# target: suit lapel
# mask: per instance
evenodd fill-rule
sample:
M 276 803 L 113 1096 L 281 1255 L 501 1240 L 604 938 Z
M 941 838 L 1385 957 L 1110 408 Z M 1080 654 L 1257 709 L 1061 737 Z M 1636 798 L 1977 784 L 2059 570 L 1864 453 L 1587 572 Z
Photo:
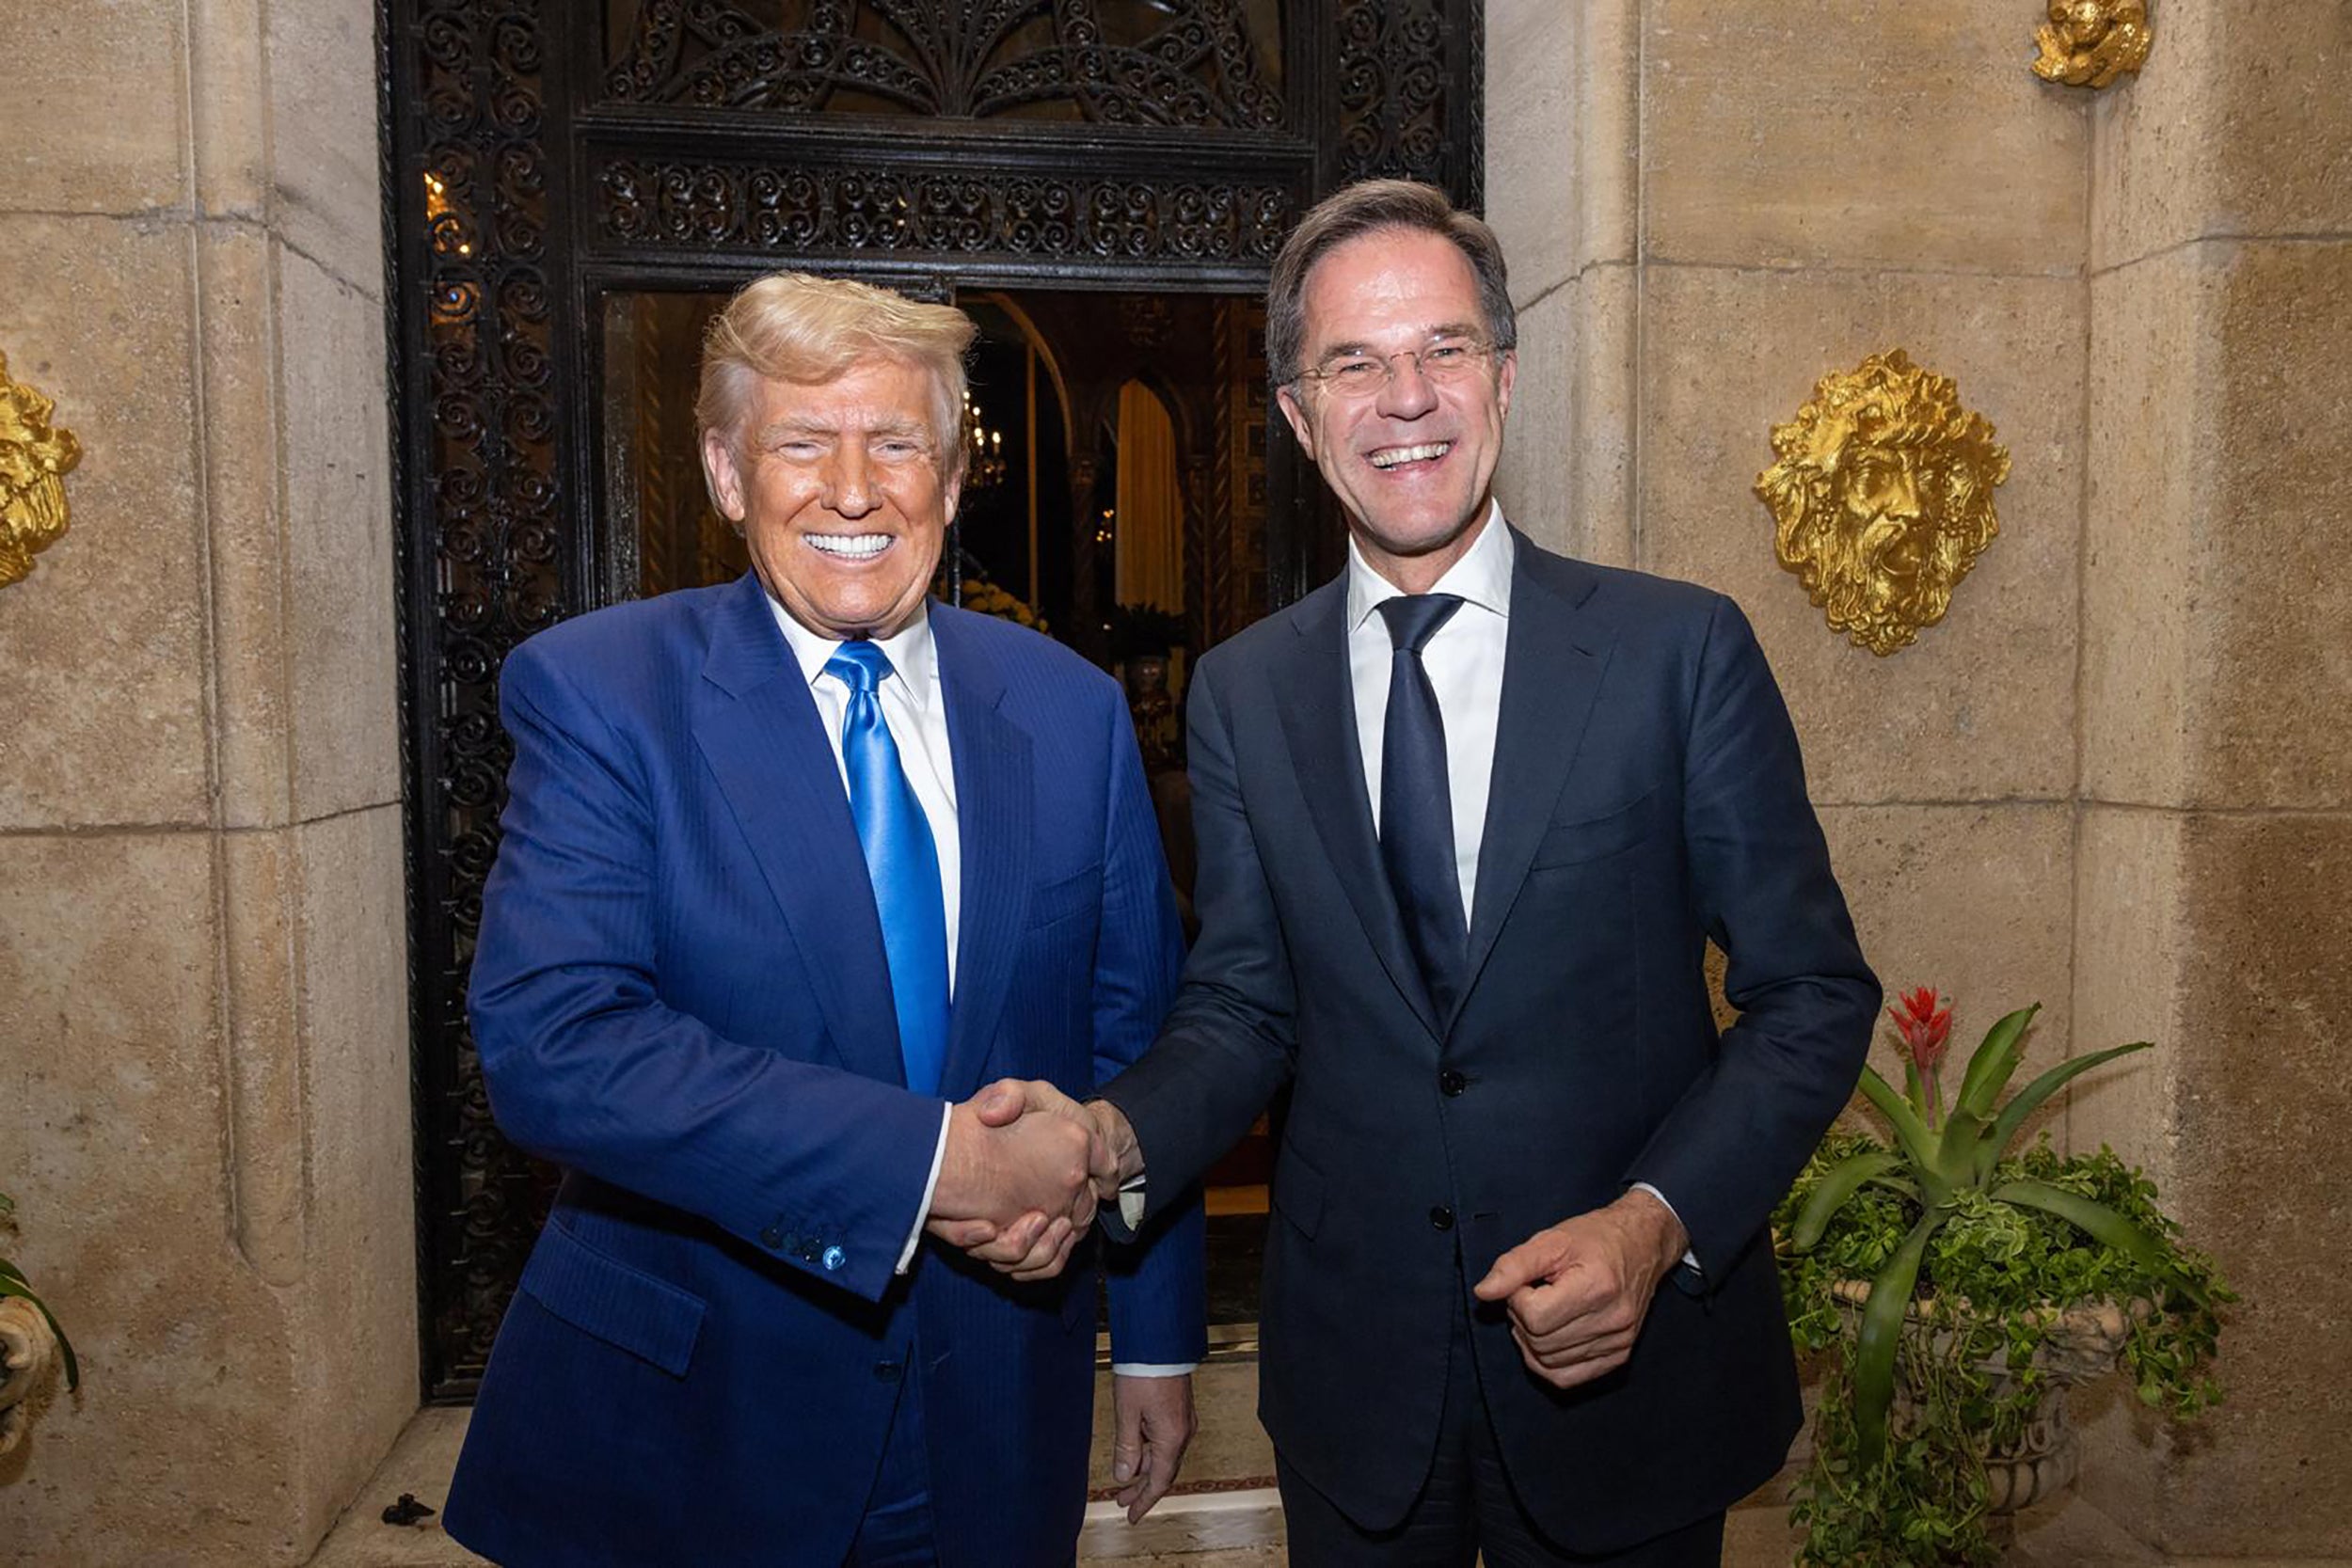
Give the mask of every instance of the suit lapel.
M 817 707 L 755 577 L 748 575 L 718 602 L 693 721 L 695 737 L 786 919 L 844 1066 L 867 1077 L 903 1084 L 904 1072 L 878 914 L 844 787 Z
M 1435 1037 L 1438 1023 L 1406 939 L 1380 856 L 1371 816 L 1357 725 L 1345 626 L 1345 577 L 1302 602 L 1290 612 L 1299 640 L 1274 673 L 1278 703 L 1297 779 L 1324 849 L 1391 983 Z
M 1034 810 L 1033 760 L 1030 737 L 999 710 L 1005 689 L 1002 676 L 956 613 L 933 610 L 931 622 L 946 703 L 956 786 L 961 887 L 954 999 L 942 1089 L 951 1099 L 966 1098 L 977 1089 L 994 1035 L 1021 937 L 1029 887 Z
M 1482 838 L 1467 963 L 1455 1016 L 1473 990 L 1525 878 L 1582 743 L 1614 640 L 1578 610 L 1597 583 L 1573 562 L 1544 553 L 1514 531 L 1516 552 L 1506 655 L 1486 818 Z

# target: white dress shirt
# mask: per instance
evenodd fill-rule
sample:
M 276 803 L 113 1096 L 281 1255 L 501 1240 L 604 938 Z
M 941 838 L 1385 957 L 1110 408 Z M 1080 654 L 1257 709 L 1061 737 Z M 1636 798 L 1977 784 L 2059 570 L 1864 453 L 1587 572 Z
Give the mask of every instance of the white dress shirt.
M 960 926 L 961 857 L 954 778 L 945 700 L 927 611 L 903 631 L 877 642 L 893 669 L 876 689 L 884 721 L 898 750 L 902 769 L 930 827 L 939 865 L 944 909 L 949 997 L 952 1002 Z M 843 644 L 799 624 L 771 594 L 768 603 L 808 685 L 832 750 L 847 799 L 849 785 L 842 739 L 850 694 L 849 685 L 825 668 Z M 903 1244 L 895 1272 L 905 1274 L 924 1232 L 946 1145 L 949 1107 L 943 1103 L 939 1134 L 916 1218 Z
M 1421 658 L 1437 699 L 1443 727 L 1457 875 L 1466 931 L 1474 914 L 1478 861 L 1487 815 L 1506 653 L 1515 545 L 1497 503 L 1490 502 L 1486 520 L 1467 552 L 1434 583 L 1429 593 L 1458 595 L 1464 602 L 1425 642 Z M 1394 646 L 1385 620 L 1375 612 L 1380 604 L 1403 593 L 1370 565 L 1350 535 L 1346 620 L 1353 696 L 1367 796 L 1376 834 L 1381 821 L 1381 768 Z M 1672 1203 L 1649 1182 L 1634 1183 L 1673 1212 Z M 1683 1263 L 1696 1270 L 1696 1258 L 1686 1251 Z
M 945 915 L 949 994 L 953 998 L 960 924 L 961 862 L 957 800 L 945 698 L 928 610 L 905 630 L 877 642 L 894 672 L 876 689 L 885 722 L 899 753 L 901 765 L 931 832 L 939 864 Z M 768 602 L 816 702 L 847 795 L 849 786 L 842 739 L 850 694 L 849 685 L 824 668 L 843 644 L 800 625 L 771 594 Z M 939 1133 L 917 1214 L 896 1264 L 896 1273 L 906 1274 L 922 1237 L 944 1160 L 951 1107 L 943 1103 Z M 1193 1364 L 1121 1364 L 1114 1365 L 1115 1374 L 1130 1376 L 1181 1375 L 1194 1370 Z
M 1457 595 L 1465 601 L 1430 637 L 1421 656 L 1442 718 L 1457 873 L 1466 931 L 1475 908 L 1476 870 L 1486 816 L 1500 712 L 1500 692 L 1507 645 L 1510 594 L 1515 547 L 1499 508 L 1490 502 L 1488 516 L 1470 548 L 1433 586 L 1430 593 Z M 1381 820 L 1381 778 L 1386 716 L 1394 647 L 1385 620 L 1375 613 L 1378 606 L 1403 592 L 1372 568 L 1350 535 L 1346 619 L 1353 695 L 1367 795 L 1376 835 Z

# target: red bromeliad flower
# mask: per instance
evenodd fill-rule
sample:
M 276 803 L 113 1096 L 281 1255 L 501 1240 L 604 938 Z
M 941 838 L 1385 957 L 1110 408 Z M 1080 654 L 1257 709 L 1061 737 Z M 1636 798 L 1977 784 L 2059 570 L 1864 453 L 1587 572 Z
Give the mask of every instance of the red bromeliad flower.
M 1939 994 L 1931 988 L 1920 988 L 1907 993 L 1899 993 L 1899 1006 L 1886 1009 L 1900 1036 L 1906 1055 L 1923 1079 L 1932 1079 L 1947 1050 L 1952 1011 L 1948 1005 L 1938 1010 Z

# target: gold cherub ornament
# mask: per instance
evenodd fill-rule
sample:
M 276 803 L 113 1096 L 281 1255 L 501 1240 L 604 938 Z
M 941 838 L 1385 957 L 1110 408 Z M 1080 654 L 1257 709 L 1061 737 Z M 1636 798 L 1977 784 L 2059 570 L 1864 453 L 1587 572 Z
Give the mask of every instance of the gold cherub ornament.
M 2137 73 L 2149 55 L 2152 40 L 2145 0 L 2049 0 L 2047 24 L 2037 29 L 2036 40 L 2042 53 L 2031 66 L 2038 77 L 2053 82 L 2102 89 L 2125 72 Z

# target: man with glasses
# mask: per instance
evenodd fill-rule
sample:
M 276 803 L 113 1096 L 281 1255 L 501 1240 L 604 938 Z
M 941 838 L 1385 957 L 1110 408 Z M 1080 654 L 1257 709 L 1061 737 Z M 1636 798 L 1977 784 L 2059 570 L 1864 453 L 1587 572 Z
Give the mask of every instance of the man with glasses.
M 1774 1474 L 1801 1418 L 1766 1218 L 1854 1084 L 1879 1002 L 1806 796 L 1797 740 L 1766 662 L 1740 610 L 1718 593 L 1554 556 L 1508 525 L 1490 490 L 1516 379 L 1514 315 L 1492 231 L 1427 186 L 1384 181 L 1348 188 L 1308 214 L 1274 266 L 1267 344 L 1282 413 L 1346 510 L 1350 559 L 1343 576 L 1205 656 L 1188 697 L 1201 933 L 1159 1041 L 1090 1106 L 1121 1164 L 1115 1230 L 1157 1212 L 1288 1086 L 1263 1293 L 1261 1414 L 1276 1446 L 1293 1562 L 1304 1564 L 1612 1564 L 1663 1568 L 1719 1560 L 1724 1509 Z M 1737 1024 L 1718 1037 L 1702 968 L 1707 938 L 1724 949 Z

